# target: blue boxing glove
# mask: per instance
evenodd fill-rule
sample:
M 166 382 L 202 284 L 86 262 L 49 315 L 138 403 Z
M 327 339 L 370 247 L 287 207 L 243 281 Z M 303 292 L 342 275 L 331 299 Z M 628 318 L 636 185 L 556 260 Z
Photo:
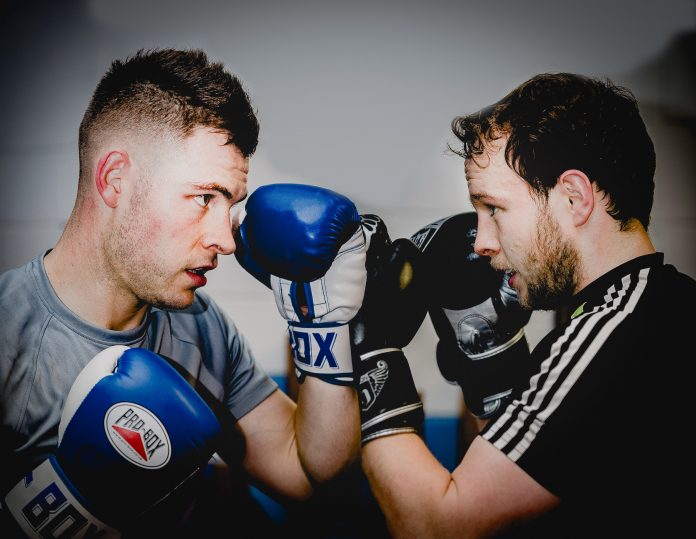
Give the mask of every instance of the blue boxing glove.
M 365 265 L 369 236 L 363 229 L 357 209 L 348 198 L 328 189 L 298 184 L 271 184 L 259 188 L 250 195 L 235 235 L 236 248 L 235 255 L 242 267 L 273 291 L 279 313 L 287 320 L 295 367 L 300 383 L 307 374 L 338 385 L 353 385 L 353 371 L 348 323 L 359 310 L 363 299 L 366 281 Z
M 59 442 L 55 453 L 22 479 L 6 496 L 5 505 L 19 526 L 30 537 L 116 537 L 138 524 L 138 518 L 172 493 L 204 466 L 213 454 L 220 434 L 220 424 L 211 410 L 191 386 L 160 356 L 144 349 L 113 346 L 96 355 L 79 374 L 72 386 L 64 406 L 59 427 Z

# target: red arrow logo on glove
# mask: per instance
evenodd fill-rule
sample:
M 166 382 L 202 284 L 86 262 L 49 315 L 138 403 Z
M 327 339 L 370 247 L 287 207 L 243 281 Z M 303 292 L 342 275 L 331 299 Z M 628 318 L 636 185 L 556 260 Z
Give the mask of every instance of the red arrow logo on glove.
M 114 425 L 111 427 L 118 432 L 120 436 L 125 440 L 132 449 L 138 453 L 143 460 L 147 461 L 147 457 L 140 433 L 135 431 Z

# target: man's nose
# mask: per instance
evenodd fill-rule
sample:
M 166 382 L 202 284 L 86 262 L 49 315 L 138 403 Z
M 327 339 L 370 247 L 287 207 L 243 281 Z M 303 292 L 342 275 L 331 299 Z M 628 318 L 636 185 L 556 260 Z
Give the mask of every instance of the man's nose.
M 207 248 L 213 248 L 220 254 L 227 255 L 231 254 L 235 251 L 236 245 L 234 239 L 229 213 L 225 212 L 224 216 L 212 223 L 204 238 L 203 244 Z
M 474 250 L 478 255 L 483 256 L 491 257 L 495 255 L 499 252 L 500 246 L 497 237 L 497 232 L 494 224 L 489 222 L 488 218 L 479 216 L 478 220 L 476 237 L 474 245 Z

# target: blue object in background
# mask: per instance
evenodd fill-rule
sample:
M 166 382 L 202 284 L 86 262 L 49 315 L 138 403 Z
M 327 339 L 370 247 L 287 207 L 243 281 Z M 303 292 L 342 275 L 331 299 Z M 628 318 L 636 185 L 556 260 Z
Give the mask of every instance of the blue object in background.
M 271 377 L 277 384 L 280 390 L 287 394 L 288 394 L 288 381 L 286 376 L 282 375 L 274 375 L 276 376 L 271 376 Z
M 453 416 L 437 416 L 425 417 L 424 434 L 426 444 L 433 454 L 443 466 L 452 472 L 459 463 L 458 446 L 459 435 L 461 431 L 461 421 L 459 417 Z

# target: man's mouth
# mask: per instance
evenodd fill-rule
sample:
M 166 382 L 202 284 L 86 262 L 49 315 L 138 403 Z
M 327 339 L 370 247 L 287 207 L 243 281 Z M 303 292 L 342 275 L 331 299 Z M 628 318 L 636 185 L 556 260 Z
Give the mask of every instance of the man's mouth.
M 491 260 L 491 266 L 494 270 L 499 271 L 504 273 L 507 278 L 507 283 L 509 286 L 514 288 L 514 284 L 517 279 L 517 272 L 509 267 L 501 266 L 498 265 Z
M 207 282 L 207 278 L 205 277 L 205 273 L 210 270 L 215 269 L 216 265 L 215 264 L 209 265 L 192 268 L 186 270 L 187 273 L 195 283 L 195 286 L 199 287 L 204 286 Z
M 512 270 L 508 270 L 508 285 L 513 288 L 515 288 L 515 286 L 517 279 L 517 272 L 516 272 Z

